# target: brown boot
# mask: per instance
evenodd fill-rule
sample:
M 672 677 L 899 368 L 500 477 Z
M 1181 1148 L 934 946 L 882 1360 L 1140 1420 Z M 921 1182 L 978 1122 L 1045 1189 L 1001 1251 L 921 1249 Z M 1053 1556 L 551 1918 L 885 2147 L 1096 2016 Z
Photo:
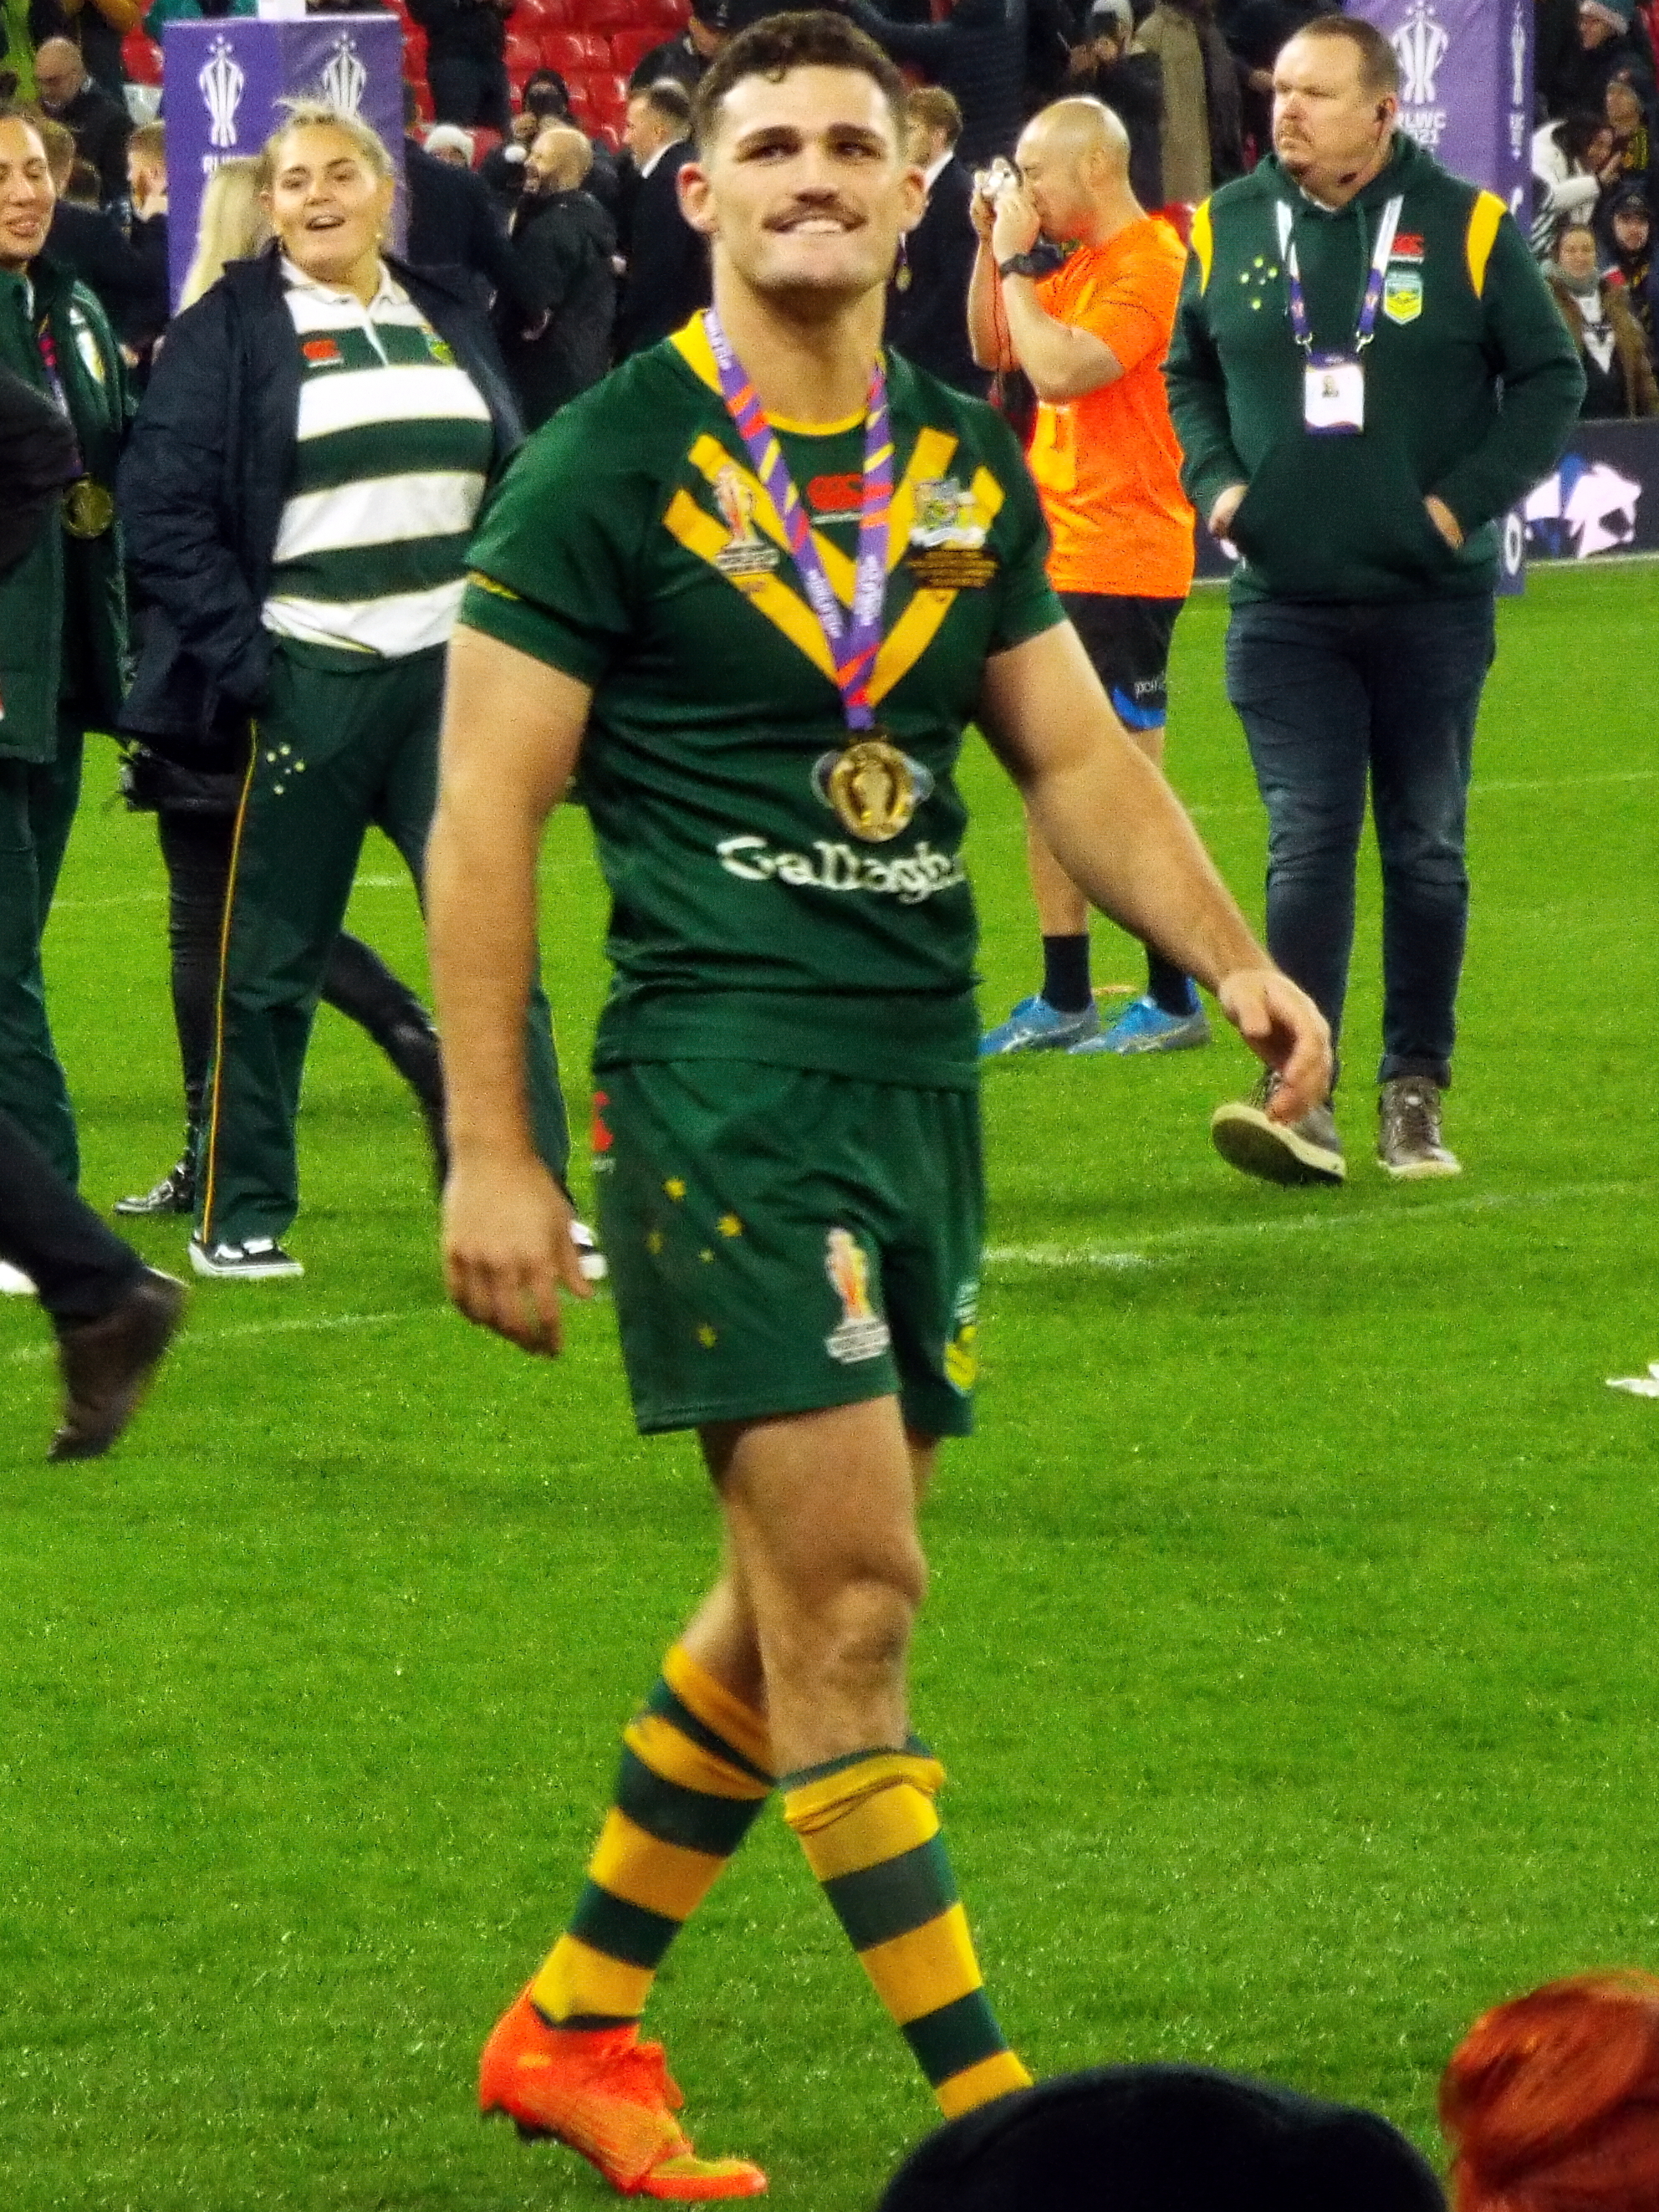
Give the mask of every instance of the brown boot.
M 106 1452 L 130 1421 L 179 1325 L 185 1297 L 185 1285 L 165 1274 L 148 1268 L 114 1308 L 94 1320 L 63 1323 L 58 1332 L 58 1361 L 64 1388 L 64 1413 L 47 1455 L 53 1461 L 88 1458 Z

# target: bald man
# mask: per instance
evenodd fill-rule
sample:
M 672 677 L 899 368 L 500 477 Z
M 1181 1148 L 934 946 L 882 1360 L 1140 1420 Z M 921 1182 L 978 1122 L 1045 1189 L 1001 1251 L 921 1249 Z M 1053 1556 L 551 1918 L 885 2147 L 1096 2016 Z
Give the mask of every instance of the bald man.
M 40 106 L 47 116 L 64 125 L 74 136 L 77 154 L 99 174 L 100 204 L 112 206 L 123 198 L 128 190 L 127 148 L 133 125 L 124 103 L 111 97 L 89 77 L 80 49 L 68 39 L 58 37 L 43 41 L 34 55 L 34 74 Z
M 990 198 L 977 192 L 970 210 L 979 242 L 969 294 L 969 336 L 981 367 L 1025 371 L 1041 403 L 1029 459 L 1053 538 L 1048 574 L 1125 726 L 1153 762 L 1163 759 L 1170 640 L 1194 574 L 1194 513 L 1179 484 L 1180 453 L 1165 402 L 1162 369 L 1175 319 L 1186 252 L 1174 230 L 1144 210 L 1130 189 L 1128 137 L 1118 117 L 1095 99 L 1066 98 L 1042 111 L 1028 126 L 1017 148 L 1018 179 Z M 1043 985 L 981 1041 L 982 1057 L 1040 1049 L 1123 1055 L 1206 1044 L 1210 1031 L 1190 978 L 1148 945 L 1146 991 L 1103 1031 L 1091 988 L 1087 902 L 1034 830 L 1028 828 L 1028 855 L 1043 950 Z
M 523 189 L 514 216 L 512 246 L 520 272 L 519 299 L 497 299 L 496 325 L 502 351 L 529 428 L 537 428 L 562 404 L 599 380 L 608 368 L 616 301 L 616 230 L 611 217 L 583 188 L 592 165 L 592 149 L 581 132 L 569 125 L 552 124 L 541 130 L 527 150 Z

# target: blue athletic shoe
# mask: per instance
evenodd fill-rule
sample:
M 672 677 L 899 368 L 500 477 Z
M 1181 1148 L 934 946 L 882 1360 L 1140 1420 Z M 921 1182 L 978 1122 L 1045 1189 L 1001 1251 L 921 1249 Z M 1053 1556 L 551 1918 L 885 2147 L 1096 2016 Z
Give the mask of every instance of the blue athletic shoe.
M 1100 1027 L 1099 1011 L 1092 1000 L 1079 1012 L 1062 1012 L 1037 994 L 1018 1003 L 1006 1020 L 981 1037 L 980 1057 L 1000 1056 L 1022 1051 L 1074 1048 L 1085 1041 L 1097 1037 Z
M 1134 1000 L 1109 1029 L 1070 1046 L 1071 1052 L 1082 1054 L 1110 1053 L 1123 1055 L 1186 1049 L 1207 1045 L 1212 1040 L 1207 1020 L 1200 1007 L 1188 1015 L 1174 1015 L 1160 1008 L 1151 996 L 1144 996 Z

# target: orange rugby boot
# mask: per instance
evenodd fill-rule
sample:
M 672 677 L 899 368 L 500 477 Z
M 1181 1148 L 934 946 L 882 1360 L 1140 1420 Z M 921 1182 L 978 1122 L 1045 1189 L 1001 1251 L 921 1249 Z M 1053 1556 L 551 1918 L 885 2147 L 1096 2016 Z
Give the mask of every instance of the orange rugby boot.
M 498 2022 L 482 2053 L 479 2088 L 480 2112 L 510 2117 L 526 2138 L 553 2137 L 582 2154 L 621 2194 L 675 2201 L 706 2201 L 759 2195 L 768 2187 L 765 2174 L 748 2160 L 700 2159 L 672 2113 L 684 2104 L 659 2044 L 640 2044 L 634 2025 L 591 2031 L 552 2028 L 535 2008 L 526 1989 Z

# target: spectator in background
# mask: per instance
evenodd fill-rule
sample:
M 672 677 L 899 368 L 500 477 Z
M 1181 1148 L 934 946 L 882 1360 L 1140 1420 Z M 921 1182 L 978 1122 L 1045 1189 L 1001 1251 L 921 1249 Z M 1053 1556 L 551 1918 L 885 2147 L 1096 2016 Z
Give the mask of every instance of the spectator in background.
M 1273 64 L 1283 46 L 1316 15 L 1337 10 L 1341 0 L 1221 0 L 1217 14 L 1240 77 L 1243 125 L 1246 159 L 1252 164 L 1270 149 Z M 1572 0 L 1561 0 L 1571 12 Z
M 169 238 L 165 125 L 156 120 L 137 126 L 128 143 L 129 243 L 143 274 L 143 293 L 137 313 L 118 333 L 145 362 L 169 315 Z
M 1011 152 L 1024 116 L 1024 88 L 1027 55 L 1027 16 L 1023 0 L 954 0 L 943 21 L 921 24 L 896 21 L 867 0 L 848 0 L 848 13 L 899 64 L 915 65 L 954 95 L 963 118 L 957 155 L 970 169 Z
M 1139 27 L 1137 45 L 1161 64 L 1164 106 L 1161 145 L 1164 203 L 1198 204 L 1218 185 L 1243 173 L 1243 114 L 1239 80 L 1232 58 L 1215 20 L 1213 0 L 1158 0 Z
M 507 136 L 511 127 L 510 94 L 505 63 L 506 21 L 517 0 L 409 0 L 410 13 L 427 34 L 426 71 L 437 121 L 464 125 L 480 125 Z
M 885 329 L 889 342 L 910 361 L 960 390 L 984 397 L 989 378 L 975 363 L 968 336 L 967 301 L 976 241 L 969 212 L 973 191 L 972 176 L 954 155 L 962 128 L 961 111 L 951 94 L 938 86 L 912 90 L 907 100 L 910 161 L 923 170 L 928 194 L 921 221 L 901 242 L 898 264 L 889 291 Z
M 684 221 L 676 186 L 678 171 L 691 156 L 689 99 L 679 83 L 671 79 L 648 86 L 629 98 L 624 137 L 636 180 L 624 197 L 623 250 L 627 261 L 626 278 L 616 321 L 616 351 L 618 361 L 642 349 L 678 329 L 712 297 L 707 242 Z
M 486 307 L 493 295 L 516 296 L 518 272 L 497 205 L 481 178 L 466 167 L 439 158 L 406 128 L 404 144 L 404 173 L 408 214 L 407 253 L 410 263 L 417 267 L 447 268 L 465 271 L 471 281 L 476 304 Z M 412 92 L 405 103 L 413 111 Z
M 1570 224 L 1561 231 L 1547 276 L 1577 349 L 1586 383 L 1580 419 L 1632 419 L 1659 415 L 1659 386 L 1644 336 L 1633 316 L 1622 286 L 1600 275 L 1595 234 L 1588 224 Z
M 544 118 L 530 108 L 527 97 L 519 113 L 514 116 L 509 135 L 484 155 L 476 173 L 509 218 L 522 190 L 529 146 L 546 120 L 569 120 L 568 111 Z M 405 144 L 420 143 L 410 137 Z
M 89 75 L 96 84 L 112 99 L 123 100 L 125 76 L 121 47 L 126 33 L 141 24 L 144 12 L 143 0 L 58 0 Z
M 592 149 L 574 125 L 554 124 L 543 128 L 529 150 L 524 189 L 514 219 L 511 246 L 520 270 L 517 301 L 497 302 L 495 321 L 504 361 L 520 401 L 527 431 L 535 429 L 565 403 L 600 380 L 609 368 L 617 289 L 613 262 L 617 242 L 614 223 L 582 187 L 592 167 Z
M 688 94 L 695 90 L 708 64 L 731 36 L 734 0 L 692 0 L 692 13 L 683 32 L 648 50 L 637 63 L 628 82 L 630 94 L 668 78 L 680 84 Z
M 1653 250 L 1651 204 L 1639 191 L 1627 190 L 1616 198 L 1609 211 L 1607 245 L 1610 270 L 1622 283 L 1632 316 L 1643 334 L 1650 362 L 1656 361 L 1656 331 L 1659 326 L 1659 281 Z
M 1632 83 L 1623 76 L 1609 79 L 1604 92 L 1604 113 L 1613 135 L 1613 176 L 1608 188 L 1615 192 L 1622 185 L 1648 186 L 1653 158 L 1653 143 L 1647 107 Z
M 198 210 L 196 250 L 179 295 L 179 313 L 193 305 L 222 276 L 228 262 L 252 257 L 270 240 L 270 228 L 259 198 L 258 163 L 253 157 L 233 156 L 221 161 L 207 178 Z
M 1133 47 L 1133 15 L 1130 0 L 1093 0 L 1085 24 L 1083 39 L 1073 52 L 1067 91 L 1099 100 L 1119 117 L 1129 138 L 1129 187 L 1142 207 L 1152 210 L 1164 204 L 1162 154 L 1164 103 L 1162 66 L 1157 57 Z
M 155 41 L 160 42 L 164 26 L 171 21 L 198 21 L 253 16 L 257 12 L 257 0 L 154 0 L 144 19 L 144 32 Z
M 1617 173 L 1612 129 L 1598 113 L 1583 110 L 1542 126 L 1533 135 L 1532 153 L 1534 198 L 1530 236 L 1533 251 L 1540 260 L 1547 258 L 1564 222 L 1591 222 L 1605 183 L 1612 183 Z
M 67 38 L 51 38 L 38 49 L 34 59 L 34 73 L 40 105 L 46 116 L 67 127 L 75 138 L 77 152 L 98 173 L 101 204 L 109 207 L 123 200 L 127 187 L 126 149 L 133 125 L 124 102 L 100 89 L 88 76 L 79 49 Z
M 153 339 L 167 316 L 165 264 L 161 269 L 159 298 L 154 263 L 133 247 L 113 214 L 96 204 L 95 178 L 91 205 L 76 194 L 74 181 L 76 169 L 92 175 L 76 156 L 74 140 L 67 127 L 43 118 L 38 127 L 58 197 L 47 245 L 52 256 L 96 295 L 125 346 L 135 356 Z
M 472 167 L 476 143 L 470 132 L 455 125 L 438 124 L 428 131 L 424 142 L 426 151 L 434 158 L 453 167 L 470 171 Z
M 1579 0 L 1577 43 L 1559 66 L 1553 93 L 1564 112 L 1577 110 L 1603 113 L 1606 87 L 1610 80 L 1620 76 L 1632 83 L 1644 100 L 1652 100 L 1655 88 L 1653 59 L 1644 36 L 1633 28 L 1633 0 Z

